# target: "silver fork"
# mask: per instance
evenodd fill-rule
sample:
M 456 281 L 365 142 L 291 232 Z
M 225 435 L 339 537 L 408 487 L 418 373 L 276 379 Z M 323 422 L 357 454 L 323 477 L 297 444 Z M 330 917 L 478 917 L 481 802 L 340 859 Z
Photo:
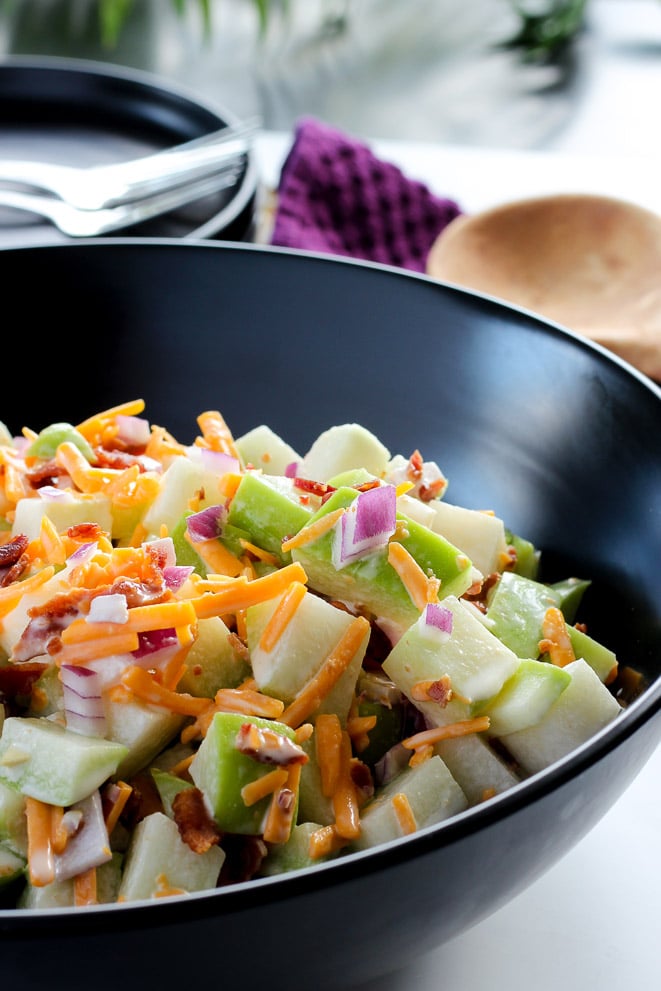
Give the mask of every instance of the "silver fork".
M 40 194 L 0 189 L 0 206 L 35 214 L 48 220 L 62 232 L 73 237 L 93 237 L 135 225 L 156 216 L 163 214 L 234 184 L 240 173 L 238 169 L 233 171 L 227 170 L 199 179 L 143 199 L 96 210 L 82 209 L 63 200 Z
M 229 126 L 177 146 L 135 159 L 111 164 L 83 167 L 43 162 L 6 159 L 0 161 L 0 184 L 11 184 L 34 188 L 53 195 L 79 209 L 99 210 L 140 199 L 204 176 L 227 170 L 233 175 L 249 149 L 249 138 L 258 128 L 257 120 L 249 120 L 236 125 Z

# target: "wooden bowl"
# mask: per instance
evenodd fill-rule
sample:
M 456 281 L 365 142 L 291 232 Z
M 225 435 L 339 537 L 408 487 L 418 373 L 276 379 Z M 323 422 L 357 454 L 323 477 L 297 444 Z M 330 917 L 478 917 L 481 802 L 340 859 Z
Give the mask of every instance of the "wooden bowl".
M 582 194 L 559 194 L 509 202 L 473 215 L 457 217 L 439 236 L 428 253 L 427 273 L 435 278 L 495 296 L 551 319 L 613 351 L 654 379 L 661 380 L 661 216 L 636 204 L 605 196 Z

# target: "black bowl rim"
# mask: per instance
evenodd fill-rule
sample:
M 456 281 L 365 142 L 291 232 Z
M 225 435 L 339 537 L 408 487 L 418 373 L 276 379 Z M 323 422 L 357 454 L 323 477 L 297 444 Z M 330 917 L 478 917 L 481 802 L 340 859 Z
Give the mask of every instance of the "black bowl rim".
M 482 804 L 407 836 L 310 867 L 176 898 L 85 907 L 84 912 L 72 907 L 37 909 L 0 909 L 0 931 L 26 937 L 44 931 L 62 935 L 70 934 L 69 920 L 75 917 L 77 934 L 97 929 L 112 918 L 113 928 L 152 928 L 178 921 L 223 915 L 281 901 L 317 889 L 335 887 L 358 875 L 367 876 L 451 845 L 481 831 L 551 794 L 617 749 L 644 726 L 656 720 L 657 743 L 661 741 L 661 679 L 660 675 L 610 724 L 565 757 Z M 661 401 L 661 387 L 625 360 L 592 341 L 529 310 L 487 294 L 388 265 L 304 250 L 268 245 L 160 237 L 101 238 L 44 245 L 17 245 L 0 251 L 31 252 L 74 250 L 84 248 L 152 247 L 168 250 L 173 247 L 188 250 L 244 252 L 249 255 L 284 255 L 316 263 L 342 265 L 389 273 L 398 277 L 432 284 L 441 290 L 477 302 L 490 312 L 518 314 L 545 333 L 564 336 L 605 362 L 618 366 L 621 372 Z

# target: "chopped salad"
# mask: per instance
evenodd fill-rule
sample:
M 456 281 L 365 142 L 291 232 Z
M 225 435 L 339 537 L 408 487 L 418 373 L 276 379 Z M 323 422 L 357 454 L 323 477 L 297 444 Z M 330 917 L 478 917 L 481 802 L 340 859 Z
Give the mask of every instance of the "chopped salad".
M 571 752 L 621 713 L 618 658 L 575 620 L 589 581 L 573 577 L 549 585 L 539 580 L 540 552 L 491 511 L 468 509 L 447 500 L 448 478 L 418 451 L 392 454 L 372 432 L 355 422 L 331 426 L 301 455 L 264 423 L 236 438 L 217 409 L 202 412 L 192 444 L 147 421 L 142 399 L 97 414 L 77 425 L 61 422 L 14 437 L 0 424 L 0 873 L 4 904 L 26 909 L 105 904 L 184 895 L 303 868 L 397 839 L 483 803 Z

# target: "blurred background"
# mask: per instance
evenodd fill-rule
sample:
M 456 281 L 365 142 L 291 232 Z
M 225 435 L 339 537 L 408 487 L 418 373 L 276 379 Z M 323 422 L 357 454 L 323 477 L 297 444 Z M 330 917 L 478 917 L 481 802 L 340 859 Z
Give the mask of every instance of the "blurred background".
M 4 0 L 0 5 L 0 51 L 5 54 L 39 54 L 90 58 L 154 72 L 244 116 L 258 115 L 267 131 L 289 131 L 298 117 L 308 113 L 363 137 L 514 149 L 541 149 L 594 154 L 657 154 L 660 143 L 656 109 L 661 91 L 661 0 L 286 0 Z

